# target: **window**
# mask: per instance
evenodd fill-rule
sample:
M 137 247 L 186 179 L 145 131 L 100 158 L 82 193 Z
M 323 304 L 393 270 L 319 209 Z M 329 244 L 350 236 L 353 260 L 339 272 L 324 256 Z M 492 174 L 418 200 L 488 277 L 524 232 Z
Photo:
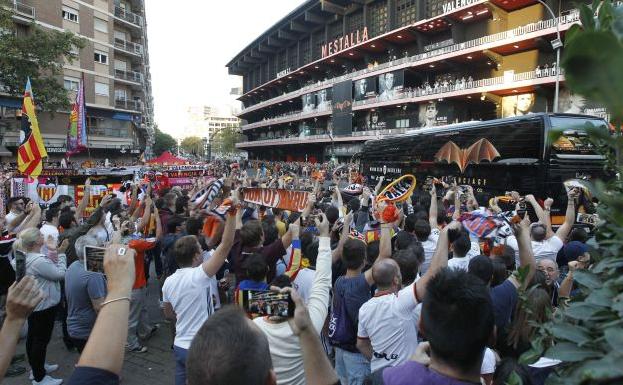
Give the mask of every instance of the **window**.
M 127 100 L 127 93 L 125 89 L 117 89 L 114 91 L 115 95 L 115 100 Z
M 408 128 L 409 126 L 409 119 L 398 119 L 400 120 L 396 120 L 396 128 Z
M 96 31 L 105 32 L 103 33 L 108 33 L 108 22 L 105 20 L 95 17 L 94 20 L 94 27 Z
M 72 91 L 77 92 L 79 88 L 79 80 L 78 78 L 70 77 L 64 77 L 64 88 L 69 91 Z
M 121 31 L 114 31 L 114 35 L 115 39 L 117 39 L 121 40 L 126 41 L 126 33 Z
M 114 62 L 114 66 L 115 70 L 127 71 L 127 62 L 117 59 L 115 59 Z
M 80 52 L 79 51 L 78 47 L 74 45 L 72 45 L 70 49 L 70 55 L 74 57 L 78 57 Z
M 417 0 L 398 0 L 396 7 L 397 14 L 398 18 L 398 26 L 404 26 L 408 25 L 417 21 Z
M 96 95 L 105 96 L 109 96 L 109 85 L 104 83 L 95 82 L 95 93 Z
M 62 10 L 62 17 L 63 19 L 77 23 L 79 22 L 79 11 L 73 8 L 68 7 L 63 5 Z
M 447 1 L 445 0 L 431 0 L 427 2 L 428 7 L 427 12 L 427 16 L 430 17 L 428 18 L 437 16 L 443 14 L 443 5 L 447 3 Z
M 108 64 L 108 55 L 106 52 L 95 50 L 94 55 L 94 61 L 98 63 L 104 64 Z
M 387 32 L 387 23 L 388 19 L 387 10 L 387 5 L 385 1 L 380 1 L 370 6 L 370 20 L 369 24 L 370 30 L 370 37 L 374 37 L 382 34 Z

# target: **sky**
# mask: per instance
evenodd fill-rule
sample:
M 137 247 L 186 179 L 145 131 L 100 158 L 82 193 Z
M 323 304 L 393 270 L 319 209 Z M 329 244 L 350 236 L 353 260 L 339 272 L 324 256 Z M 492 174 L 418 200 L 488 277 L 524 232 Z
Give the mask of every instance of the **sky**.
M 160 129 L 174 136 L 180 135 L 187 121 L 187 109 L 192 106 L 214 105 L 221 108 L 233 98 L 229 95 L 231 88 L 241 86 L 241 77 L 228 75 L 226 65 L 234 56 L 265 31 L 302 3 L 304 0 L 226 0 L 222 1 L 206 0 L 145 0 L 150 66 L 154 104 L 155 121 Z

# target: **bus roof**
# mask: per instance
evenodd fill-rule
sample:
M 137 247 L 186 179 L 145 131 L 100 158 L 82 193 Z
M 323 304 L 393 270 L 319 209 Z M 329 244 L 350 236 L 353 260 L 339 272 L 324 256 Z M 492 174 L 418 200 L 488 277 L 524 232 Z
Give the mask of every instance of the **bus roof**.
M 368 140 L 366 143 L 372 143 L 389 139 L 401 138 L 436 133 L 448 132 L 472 127 L 492 126 L 502 123 L 508 123 L 526 121 L 536 118 L 542 118 L 546 116 L 566 117 L 575 118 L 580 118 L 603 119 L 596 116 L 576 114 L 560 113 L 547 113 L 542 112 L 521 116 L 504 118 L 482 121 L 471 121 L 452 124 L 419 129 L 414 129 L 402 134 L 398 134 L 379 139 Z

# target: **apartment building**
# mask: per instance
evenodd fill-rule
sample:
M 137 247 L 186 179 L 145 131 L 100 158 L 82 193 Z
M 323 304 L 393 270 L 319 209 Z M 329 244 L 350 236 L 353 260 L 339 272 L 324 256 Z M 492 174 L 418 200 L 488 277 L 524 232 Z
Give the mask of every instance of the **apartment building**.
M 249 159 L 300 160 L 324 160 L 334 157 L 345 161 L 360 151 L 365 141 L 427 127 L 552 111 L 606 116 L 607 112 L 602 107 L 569 92 L 564 86 L 564 74 L 558 66 L 556 58 L 566 31 L 580 19 L 572 1 L 542 0 L 307 0 L 239 52 L 227 65 L 230 74 L 242 76 L 243 92 L 239 99 L 245 106 L 237 116 L 243 119 L 242 132 L 247 138 L 236 147 L 249 151 Z
M 69 30 L 86 40 L 86 47 L 75 51 L 75 61 L 65 64 L 62 77 L 58 79 L 69 92 L 72 102 L 78 89 L 80 79 L 84 78 L 87 115 L 87 131 L 89 152 L 74 156 L 78 159 L 90 157 L 94 159 L 130 159 L 138 157 L 143 151 L 149 158 L 154 139 L 153 126 L 153 105 L 144 4 L 144 0 L 17 0 L 13 3 L 15 23 L 19 33 L 27 33 L 33 24 L 52 30 Z M 38 112 L 39 125 L 51 161 L 64 157 L 69 111 L 58 111 L 53 113 Z M 3 145 L 14 153 L 19 141 L 19 133 L 21 100 L 0 95 L 0 128 L 3 134 Z M 35 98 L 38 90 L 34 89 Z

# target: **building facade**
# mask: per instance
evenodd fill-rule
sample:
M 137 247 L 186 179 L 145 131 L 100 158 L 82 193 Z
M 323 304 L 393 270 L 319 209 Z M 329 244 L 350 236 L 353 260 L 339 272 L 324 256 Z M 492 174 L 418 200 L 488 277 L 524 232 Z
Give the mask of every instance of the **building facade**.
M 240 125 L 240 119 L 233 115 L 230 108 L 219 108 L 212 106 L 193 106 L 188 108 L 187 112 L 188 122 L 186 129 L 179 137 L 181 139 L 193 136 L 205 138 L 206 142 L 210 142 L 216 133 L 222 129 L 227 128 L 238 129 Z
M 249 159 L 300 160 L 322 161 L 334 156 L 345 161 L 361 150 L 364 141 L 420 128 L 476 120 L 486 120 L 544 111 L 554 111 L 555 85 L 561 86 L 557 111 L 604 115 L 606 110 L 564 89 L 564 76 L 556 64 L 556 49 L 561 49 L 558 39 L 575 23 L 579 23 L 579 14 L 572 1 L 544 0 L 545 5 L 535 0 L 310 0 L 293 11 L 246 47 L 227 64 L 230 74 L 243 76 L 243 108 L 239 115 L 246 140 L 236 147 L 249 151 Z
M 153 127 L 153 109 L 144 0 L 15 0 L 14 5 L 14 20 L 19 33 L 27 33 L 33 24 L 49 30 L 70 30 L 87 42 L 84 48 L 75 50 L 75 61 L 64 64 L 63 75 L 58 80 L 69 92 L 69 99 L 73 102 L 80 80 L 84 79 L 87 116 L 87 131 L 89 152 L 74 156 L 78 160 L 89 157 L 95 159 L 136 159 L 144 152 L 146 157 L 150 156 L 154 138 Z M 51 161 L 60 160 L 65 154 L 69 111 L 57 111 L 53 113 L 37 111 L 39 126 Z M 14 153 L 19 141 L 21 99 L 0 95 L 0 128 L 3 134 L 3 145 Z M 37 91 L 33 89 L 35 100 Z

